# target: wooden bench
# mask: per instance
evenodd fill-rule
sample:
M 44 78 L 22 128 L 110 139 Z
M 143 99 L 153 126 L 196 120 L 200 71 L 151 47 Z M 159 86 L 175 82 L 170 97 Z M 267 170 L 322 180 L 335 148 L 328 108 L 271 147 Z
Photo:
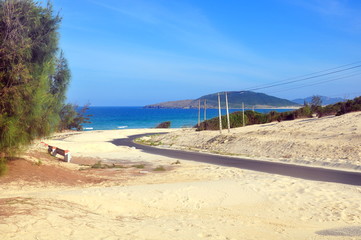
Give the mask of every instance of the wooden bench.
M 71 158 L 71 155 L 69 150 L 65 150 L 52 146 L 48 145 L 48 150 L 49 154 L 53 155 L 51 156 L 56 156 L 58 154 L 62 155 L 63 157 L 64 155 L 64 161 L 66 162 L 70 162 Z

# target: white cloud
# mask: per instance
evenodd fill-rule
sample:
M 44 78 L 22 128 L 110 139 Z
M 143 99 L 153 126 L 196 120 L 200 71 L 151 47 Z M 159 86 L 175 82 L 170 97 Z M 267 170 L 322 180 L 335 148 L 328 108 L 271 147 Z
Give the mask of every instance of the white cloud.
M 218 57 L 236 61 L 246 61 L 249 63 L 269 62 L 264 58 L 247 47 L 238 40 L 231 39 L 227 36 L 223 34 L 215 28 L 205 14 L 200 10 L 195 7 L 181 2 L 171 1 L 112 1 L 113 4 L 101 2 L 96 0 L 91 0 L 94 4 L 117 12 L 124 16 L 140 22 L 150 27 L 155 28 L 166 38 L 174 40 L 174 44 L 180 43 L 180 48 L 185 47 L 189 49 L 193 48 L 195 52 L 200 52 Z

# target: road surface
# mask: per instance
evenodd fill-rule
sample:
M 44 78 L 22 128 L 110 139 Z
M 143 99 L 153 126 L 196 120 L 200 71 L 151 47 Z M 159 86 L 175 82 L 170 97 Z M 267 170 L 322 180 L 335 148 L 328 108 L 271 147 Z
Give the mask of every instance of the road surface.
M 360 186 L 361 186 L 361 172 L 351 172 L 345 171 L 303 166 L 273 162 L 239 158 L 205 153 L 193 152 L 168 149 L 163 149 L 134 143 L 134 139 L 153 134 L 142 134 L 131 136 L 125 139 L 116 139 L 111 142 L 118 146 L 123 146 L 134 147 L 147 153 L 160 155 L 172 158 L 188 160 L 206 163 L 224 166 L 233 167 L 250 170 L 293 177 L 298 178 L 317 181 L 330 182 Z

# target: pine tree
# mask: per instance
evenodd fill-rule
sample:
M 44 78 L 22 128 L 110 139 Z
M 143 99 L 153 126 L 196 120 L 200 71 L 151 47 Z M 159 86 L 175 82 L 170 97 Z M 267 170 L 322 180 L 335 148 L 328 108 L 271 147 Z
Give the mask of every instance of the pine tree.
M 32 0 L 0 0 L 0 155 L 5 156 L 13 153 L 23 145 L 29 144 L 33 139 L 49 134 L 57 128 L 59 120 L 59 112 L 64 103 L 66 90 L 70 77 L 70 73 L 65 59 L 62 53 L 57 58 L 58 48 L 58 30 L 61 18 L 53 12 L 50 2 L 45 8 Z

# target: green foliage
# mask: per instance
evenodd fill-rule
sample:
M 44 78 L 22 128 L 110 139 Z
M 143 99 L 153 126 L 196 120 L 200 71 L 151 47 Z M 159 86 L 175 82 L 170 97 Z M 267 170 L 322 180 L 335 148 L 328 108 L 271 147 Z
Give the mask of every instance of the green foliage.
M 70 82 L 71 74 L 69 69 L 67 60 L 65 59 L 63 51 L 61 51 L 59 55 L 56 59 L 55 65 L 56 67 L 54 74 L 50 76 L 50 92 L 53 96 L 57 96 L 54 98 L 57 102 L 56 106 L 62 106 L 65 100 L 65 95 L 69 82 Z
M 154 171 L 166 171 L 166 170 L 163 166 L 159 166 L 155 168 Z
M 76 110 L 76 106 L 72 104 L 67 104 L 65 105 L 64 105 L 60 112 L 60 117 L 59 130 L 61 131 L 67 129 L 71 129 L 72 124 L 74 119 L 76 118 L 77 114 Z
M 145 168 L 145 165 L 143 164 L 139 164 L 135 165 L 132 165 L 132 167 L 136 168 L 141 169 Z
M 245 125 L 261 124 L 276 121 L 283 121 L 292 120 L 300 118 L 311 118 L 313 113 L 317 113 L 319 117 L 332 115 L 336 115 L 338 116 L 350 112 L 361 111 L 361 96 L 346 102 L 341 102 L 323 107 L 319 104 L 323 103 L 319 101 L 318 102 L 317 97 L 310 106 L 306 105 L 303 107 L 293 111 L 285 112 L 281 112 L 272 111 L 267 114 L 260 113 L 251 111 L 245 111 Z M 199 130 L 219 130 L 219 119 L 220 118 L 216 117 L 209 120 L 202 122 L 199 127 L 195 126 Z M 230 124 L 231 128 L 239 127 L 243 126 L 242 112 L 235 112 L 230 115 Z M 223 129 L 227 127 L 227 123 L 226 116 L 222 116 L 222 127 Z
M 86 115 L 86 111 L 89 109 L 89 105 L 84 105 L 81 109 L 76 105 L 71 104 L 67 104 L 65 105 L 64 105 L 60 112 L 60 120 L 59 129 L 60 131 L 70 129 L 75 129 L 79 131 L 83 130 L 83 123 L 91 123 L 89 120 L 91 116 L 92 115 Z
M 99 160 L 98 162 L 92 165 L 91 166 L 92 169 L 101 169 L 116 168 L 127 168 L 121 165 L 117 165 L 113 163 L 112 165 L 102 164 L 101 160 L 100 162 Z
M 315 113 L 320 117 L 322 116 L 322 100 L 321 96 L 316 95 L 312 97 L 311 104 L 311 111 Z
M 349 100 L 346 102 L 342 102 L 338 104 L 339 108 L 336 114 L 337 116 L 345 114 L 349 112 L 360 111 L 361 111 L 361 96 L 359 97 L 358 97 L 353 100 Z
M 215 129 L 213 130 L 219 129 L 219 117 L 216 117 L 211 119 L 201 122 L 200 126 L 196 129 L 200 130 L 204 130 Z M 230 115 L 230 127 L 232 128 L 239 127 L 243 125 L 243 117 L 242 112 L 238 111 L 231 114 Z M 221 119 L 222 127 L 223 129 L 228 127 L 227 124 L 227 120 L 226 116 L 222 116 Z M 245 121 L 247 124 L 247 116 L 245 116 Z
M 7 170 L 8 170 L 7 165 L 5 158 L 0 158 L 0 176 L 2 176 L 6 174 Z
M 248 110 L 244 112 L 247 117 L 247 120 L 246 125 L 255 124 L 260 124 L 267 123 L 267 115 L 265 114 L 260 113 Z
M 50 2 L 45 8 L 32 0 L 1 0 L 0 5 L 0 151 L 3 156 L 12 154 L 22 146 L 28 144 L 35 138 L 45 136 L 57 129 L 59 118 L 59 112 L 65 98 L 65 93 L 70 77 L 70 72 L 63 54 L 58 55 L 58 29 L 61 20 L 59 16 L 54 14 Z
M 312 111 L 310 106 L 306 105 L 305 106 L 295 111 L 298 112 L 298 116 L 300 117 L 304 117 L 307 118 L 312 116 Z
M 103 164 L 102 165 L 101 161 L 98 161 L 98 162 L 92 165 L 91 168 L 96 169 L 101 169 L 105 168 Z
M 77 116 L 75 117 L 71 126 L 71 128 L 74 128 L 79 131 L 82 130 L 83 130 L 83 128 L 82 124 L 85 123 L 92 123 L 89 120 L 92 115 L 86 115 L 87 110 L 88 112 L 89 106 L 88 104 L 87 104 L 77 111 Z
M 172 165 L 174 165 L 181 164 L 181 163 L 178 159 L 177 161 L 172 163 Z
M 167 122 L 163 122 L 157 125 L 156 128 L 170 128 L 171 124 L 171 122 L 169 121 L 165 121 Z
M 42 165 L 42 161 L 41 160 L 37 160 L 34 164 L 38 166 L 41 166 Z

